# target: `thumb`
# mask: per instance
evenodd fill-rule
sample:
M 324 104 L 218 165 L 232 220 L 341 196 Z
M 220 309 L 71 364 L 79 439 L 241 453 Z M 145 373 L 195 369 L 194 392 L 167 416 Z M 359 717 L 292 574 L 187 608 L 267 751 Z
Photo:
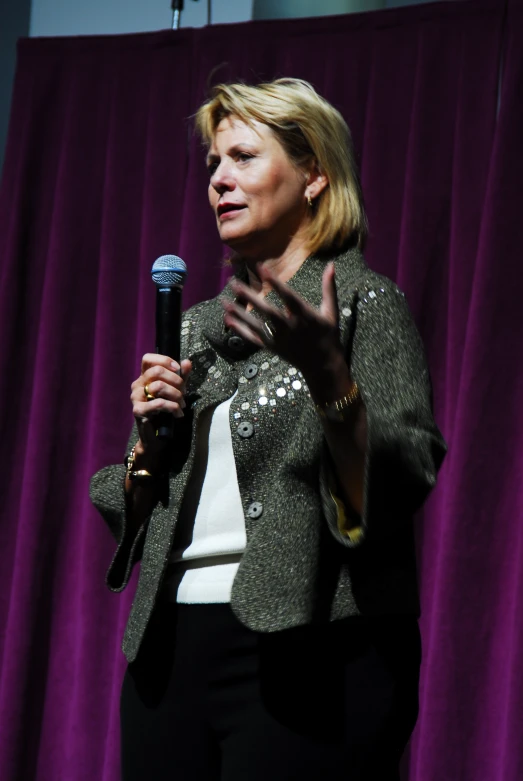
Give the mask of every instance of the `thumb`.
M 335 276 L 335 270 L 334 263 L 330 262 L 325 269 L 322 278 L 322 302 L 320 308 L 320 312 L 333 326 L 339 322 L 339 315 Z
M 181 375 L 184 379 L 188 377 L 192 370 L 192 362 L 188 359 L 183 359 L 180 363 L 180 365 Z

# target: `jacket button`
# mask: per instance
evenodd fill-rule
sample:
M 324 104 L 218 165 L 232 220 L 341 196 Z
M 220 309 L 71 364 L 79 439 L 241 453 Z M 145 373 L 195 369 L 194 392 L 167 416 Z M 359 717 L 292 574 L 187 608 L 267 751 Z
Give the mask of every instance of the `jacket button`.
M 254 428 L 253 424 L 249 421 L 241 422 L 237 428 L 237 432 L 241 438 L 248 438 L 252 436 L 254 432 Z
M 261 502 L 257 502 L 255 501 L 250 504 L 247 510 L 247 514 L 249 518 L 254 519 L 259 518 L 262 514 L 263 510 L 263 506 Z
M 239 350 L 243 349 L 244 345 L 244 341 L 241 337 L 237 335 L 232 335 L 228 340 L 228 345 L 231 349 L 240 351 Z
M 244 376 L 250 379 L 254 378 L 257 375 L 258 371 L 258 366 L 255 364 L 250 364 L 245 368 L 244 372 Z

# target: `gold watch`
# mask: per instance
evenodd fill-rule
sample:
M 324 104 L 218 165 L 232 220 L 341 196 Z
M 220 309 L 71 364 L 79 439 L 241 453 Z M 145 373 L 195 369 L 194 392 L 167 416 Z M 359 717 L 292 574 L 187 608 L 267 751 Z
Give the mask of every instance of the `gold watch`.
M 341 398 L 332 402 L 321 404 L 316 404 L 316 410 L 320 416 L 332 421 L 339 422 L 345 421 L 349 416 L 349 410 L 360 397 L 359 389 L 356 382 L 352 381 L 351 387 L 348 393 Z

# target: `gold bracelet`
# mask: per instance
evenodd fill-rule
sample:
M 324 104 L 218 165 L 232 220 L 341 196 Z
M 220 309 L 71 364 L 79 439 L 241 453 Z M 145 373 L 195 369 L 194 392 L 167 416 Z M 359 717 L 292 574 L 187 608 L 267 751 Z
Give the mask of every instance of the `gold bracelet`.
M 143 469 L 134 471 L 135 454 L 136 444 L 131 450 L 129 454 L 126 458 L 125 464 L 126 468 L 126 477 L 131 481 L 138 479 L 138 480 L 145 479 L 149 479 L 155 477 L 148 470 Z
M 347 410 L 357 401 L 360 396 L 358 385 L 353 380 L 351 387 L 348 393 L 340 399 L 335 401 L 322 404 L 316 404 L 316 410 L 321 417 L 338 422 L 344 422 L 347 418 Z

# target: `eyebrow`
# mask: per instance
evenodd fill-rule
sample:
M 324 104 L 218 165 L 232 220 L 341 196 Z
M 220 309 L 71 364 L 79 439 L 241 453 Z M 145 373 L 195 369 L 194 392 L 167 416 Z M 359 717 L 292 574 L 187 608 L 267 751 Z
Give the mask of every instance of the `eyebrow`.
M 256 148 L 247 142 L 242 142 L 238 144 L 231 147 L 227 150 L 226 155 L 233 156 L 238 153 L 247 150 L 252 150 Z M 220 156 L 215 154 L 209 153 L 206 158 L 207 165 L 208 164 L 219 161 Z

